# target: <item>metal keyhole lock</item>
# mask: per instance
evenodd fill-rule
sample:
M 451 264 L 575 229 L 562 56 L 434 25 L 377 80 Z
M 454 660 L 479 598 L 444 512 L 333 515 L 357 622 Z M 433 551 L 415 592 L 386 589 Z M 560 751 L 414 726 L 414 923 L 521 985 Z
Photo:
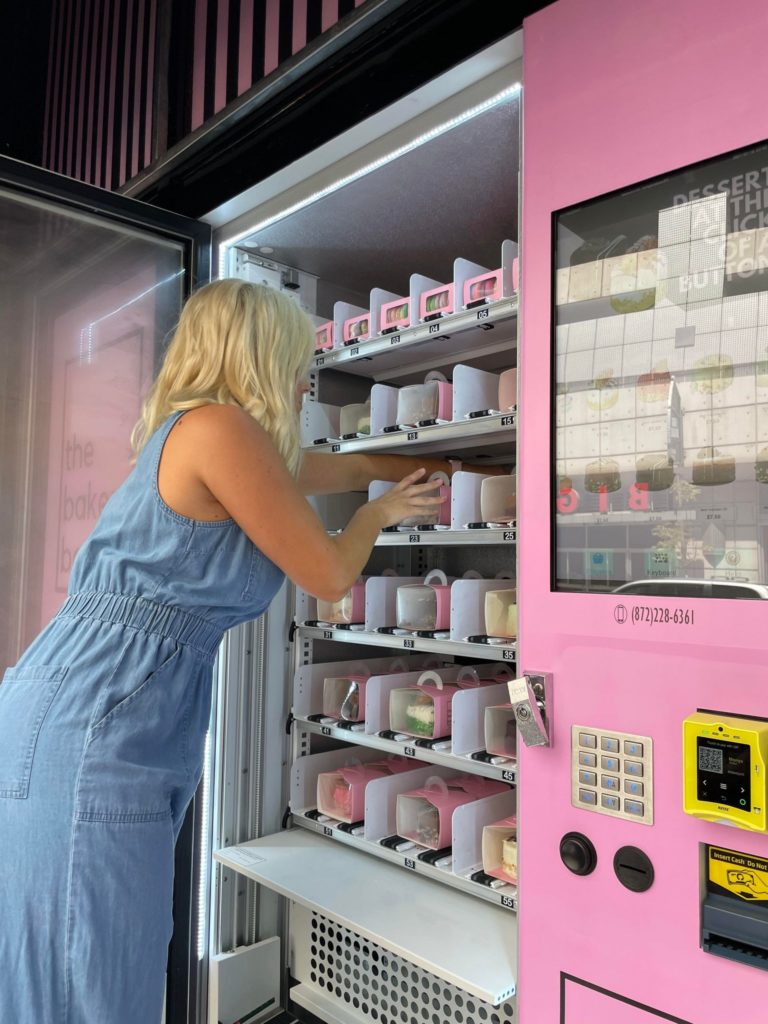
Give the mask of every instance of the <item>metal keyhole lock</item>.
M 526 746 L 549 746 L 551 742 L 551 716 L 552 708 L 551 685 L 551 675 L 544 673 L 524 673 L 522 677 L 512 680 L 508 684 L 510 702 L 513 706 L 519 734 Z

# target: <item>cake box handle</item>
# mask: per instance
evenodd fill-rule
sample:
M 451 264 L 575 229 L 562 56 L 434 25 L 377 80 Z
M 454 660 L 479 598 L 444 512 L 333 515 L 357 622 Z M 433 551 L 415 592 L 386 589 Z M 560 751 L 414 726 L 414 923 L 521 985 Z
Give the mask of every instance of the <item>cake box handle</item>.
M 421 686 L 426 683 L 430 683 L 436 686 L 439 690 L 443 690 L 443 679 L 438 673 L 432 670 L 429 670 L 422 672 L 417 681 L 417 686 Z
M 424 585 L 428 585 L 431 584 L 433 580 L 438 580 L 440 585 L 448 586 L 448 578 L 445 572 L 440 569 L 433 569 L 424 577 Z

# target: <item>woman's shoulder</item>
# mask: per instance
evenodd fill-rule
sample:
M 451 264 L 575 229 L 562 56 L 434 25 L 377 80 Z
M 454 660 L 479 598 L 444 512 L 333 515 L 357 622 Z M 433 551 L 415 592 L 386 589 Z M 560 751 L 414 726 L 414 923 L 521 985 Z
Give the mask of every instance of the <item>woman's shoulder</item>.
M 178 443 L 185 443 L 199 454 L 207 454 L 221 451 L 229 447 L 258 446 L 272 443 L 266 430 L 245 410 L 237 405 L 212 403 L 189 410 L 180 418 L 173 431 Z

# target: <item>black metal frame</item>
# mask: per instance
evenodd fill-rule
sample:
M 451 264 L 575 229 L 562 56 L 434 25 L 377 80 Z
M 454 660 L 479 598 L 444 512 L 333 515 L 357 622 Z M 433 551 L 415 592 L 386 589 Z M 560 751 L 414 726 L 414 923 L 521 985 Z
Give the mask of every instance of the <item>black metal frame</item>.
M 65 208 L 105 219 L 174 241 L 184 248 L 184 296 L 211 279 L 211 227 L 206 224 L 10 158 L 0 156 L 0 188 L 53 203 Z M 195 839 L 201 803 L 196 795 L 189 807 L 175 850 L 174 910 L 175 929 L 169 952 L 167 986 L 167 1024 L 186 1024 L 197 1017 L 190 1018 L 190 1011 L 197 1014 L 197 978 L 192 977 L 196 916 L 194 894 L 199 866 L 196 862 L 197 849 Z
M 125 192 L 190 216 L 201 216 L 276 172 L 519 28 L 524 18 L 549 4 L 532 0 L 503 3 L 479 12 L 476 0 L 370 0 L 193 134 L 182 141 L 125 187 Z M 191 60 L 183 45 L 171 57 L 169 76 L 180 81 Z M 183 97 L 177 97 L 172 116 L 183 111 Z
M 188 271 L 185 276 L 186 294 L 211 279 L 211 227 L 203 222 L 149 204 L 144 201 L 126 197 L 8 157 L 0 156 L 0 184 L 19 192 L 97 216 L 103 216 L 114 222 L 134 227 L 176 241 L 184 247 L 184 261 Z

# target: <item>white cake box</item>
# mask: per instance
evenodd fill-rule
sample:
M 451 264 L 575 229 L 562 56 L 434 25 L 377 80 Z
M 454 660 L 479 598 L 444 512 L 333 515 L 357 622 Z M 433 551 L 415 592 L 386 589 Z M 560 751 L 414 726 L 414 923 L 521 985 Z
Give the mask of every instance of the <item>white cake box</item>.
M 415 426 L 425 421 L 437 421 L 450 422 L 453 414 L 453 385 L 439 372 L 431 371 L 425 379 L 424 384 L 406 386 L 400 389 L 397 396 L 396 423 L 402 427 Z
M 510 817 L 483 827 L 482 848 L 483 871 L 490 876 L 516 885 L 518 879 L 517 864 L 517 823 L 515 817 Z
M 398 628 L 416 631 L 440 631 L 448 629 L 450 625 L 451 590 L 449 579 L 442 570 L 435 569 L 428 573 L 421 584 L 407 584 L 398 588 L 396 599 L 396 619 Z
M 488 591 L 485 595 L 485 627 L 487 636 L 505 638 L 515 638 L 517 634 L 517 606 L 515 589 Z
M 350 438 L 371 434 L 371 408 L 370 401 L 363 403 L 354 403 L 341 407 L 340 414 L 340 433 L 342 438 Z
M 516 478 L 514 474 L 498 476 L 490 476 L 483 479 L 480 494 L 481 520 L 485 522 L 512 523 L 516 518 Z

